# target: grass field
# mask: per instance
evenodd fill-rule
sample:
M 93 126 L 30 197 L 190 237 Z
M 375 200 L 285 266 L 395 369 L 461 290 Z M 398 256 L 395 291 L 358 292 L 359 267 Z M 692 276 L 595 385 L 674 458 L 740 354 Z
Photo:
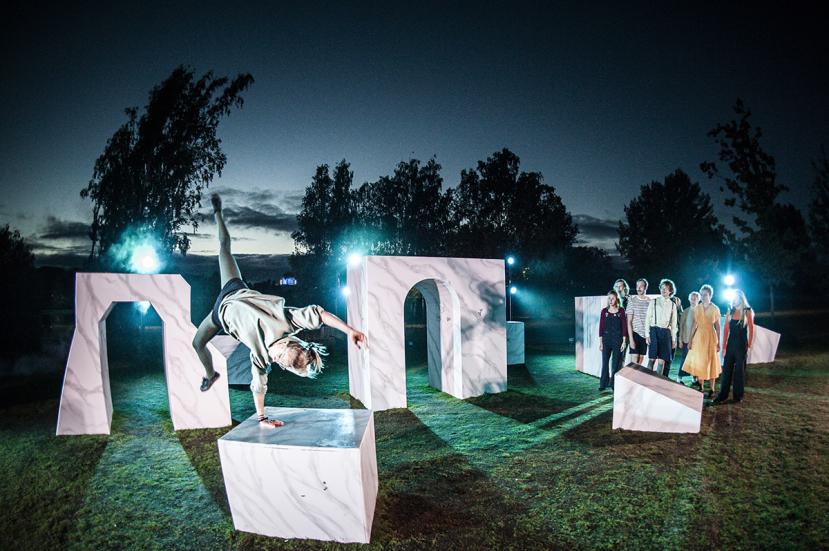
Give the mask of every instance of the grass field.
M 413 353 L 407 373 L 409 408 L 375 413 L 379 490 L 370 547 L 396 550 L 427 547 L 480 549 L 587 548 L 686 549 L 829 548 L 829 352 L 788 350 L 773 366 L 750 367 L 746 400 L 740 404 L 705 408 L 700 435 L 672 435 L 611 431 L 612 396 L 597 394 L 597 379 L 575 372 L 573 354 L 546 349 L 529 350 L 526 367 L 510 367 L 508 392 L 460 401 L 427 386 L 424 354 Z M 111 362 L 114 415 L 111 436 L 54 437 L 60 382 L 59 375 L 4 380 L 0 402 L 0 549 L 117 548 L 170 549 L 307 549 L 340 547 L 320 542 L 272 539 L 234 531 L 223 485 L 216 440 L 230 429 L 172 431 L 156 335 L 130 345 L 131 355 L 112 353 Z M 267 405 L 333 408 L 360 407 L 349 399 L 344 350 L 336 350 L 324 376 L 314 382 L 278 372 L 271 376 Z M 254 412 L 247 389 L 230 389 L 234 425 Z M 110 344 L 125 350 L 127 342 Z

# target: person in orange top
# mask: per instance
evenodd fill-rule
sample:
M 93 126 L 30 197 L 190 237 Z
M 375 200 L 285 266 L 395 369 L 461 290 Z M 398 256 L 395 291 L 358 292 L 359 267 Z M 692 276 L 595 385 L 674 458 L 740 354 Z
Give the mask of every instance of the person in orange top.
M 727 322 L 724 327 L 725 356 L 720 391 L 713 404 L 719 404 L 727 399 L 733 379 L 733 401 L 738 404 L 744 397 L 745 369 L 748 352 L 752 346 L 754 335 L 754 327 L 753 312 L 743 291 L 737 289 L 726 318 Z

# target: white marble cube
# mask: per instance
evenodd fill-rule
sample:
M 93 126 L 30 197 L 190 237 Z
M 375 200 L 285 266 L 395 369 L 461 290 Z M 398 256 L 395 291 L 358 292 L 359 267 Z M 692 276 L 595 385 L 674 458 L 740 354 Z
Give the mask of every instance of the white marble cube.
M 283 420 L 286 426 L 275 428 L 261 427 L 255 415 L 244 421 L 218 441 L 222 470 L 235 529 L 242 531 L 283 538 L 302 538 L 331 541 L 369 543 L 378 487 L 373 417 L 371 410 L 333 409 L 313 409 L 266 407 L 266 416 Z
M 698 433 L 700 429 L 703 400 L 703 394 L 636 364 L 629 364 L 615 375 L 613 403 L 613 429 L 621 429 L 654 432 L 681 433 Z
M 427 359 L 430 385 L 459 399 L 505 391 L 507 387 L 506 314 L 504 261 L 488 259 L 419 257 L 366 256 L 348 267 L 348 323 L 368 335 L 368 347 L 360 350 L 350 346 L 348 354 L 350 393 L 367 407 L 376 411 L 407 406 L 404 325 L 404 304 L 406 296 L 413 287 L 421 291 L 426 303 L 427 331 Z
M 507 365 L 525 364 L 525 349 L 524 326 L 524 322 L 508 321 L 507 324 Z

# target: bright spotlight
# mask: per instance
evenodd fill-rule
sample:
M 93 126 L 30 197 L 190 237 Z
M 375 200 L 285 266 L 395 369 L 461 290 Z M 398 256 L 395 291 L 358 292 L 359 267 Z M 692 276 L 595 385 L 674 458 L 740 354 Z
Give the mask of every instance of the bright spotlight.
M 346 287 L 342 287 L 341 289 L 341 293 L 344 297 L 348 297 L 350 294 L 350 288 Z
M 507 259 L 507 264 L 511 266 L 515 263 L 515 259 L 513 256 L 509 256 Z
M 148 310 L 150 306 L 150 302 L 148 301 L 139 301 L 135 303 L 136 308 L 143 314 L 145 314 Z
M 726 286 L 733 286 L 736 280 L 735 276 L 731 274 L 726 274 L 728 275 L 724 276 L 723 281 Z
M 736 290 L 733 288 L 728 288 L 723 291 L 722 295 L 725 301 L 729 303 L 733 301 L 736 296 Z
M 133 251 L 131 258 L 131 270 L 138 273 L 147 274 L 154 273 L 158 270 L 160 263 L 154 247 L 148 244 L 144 244 L 136 247 Z
M 516 286 L 511 286 L 510 289 L 510 294 L 514 295 L 515 294 L 516 294 L 518 290 Z
M 348 257 L 348 265 L 349 267 L 353 267 L 358 266 L 362 259 L 362 255 L 358 253 L 351 253 Z

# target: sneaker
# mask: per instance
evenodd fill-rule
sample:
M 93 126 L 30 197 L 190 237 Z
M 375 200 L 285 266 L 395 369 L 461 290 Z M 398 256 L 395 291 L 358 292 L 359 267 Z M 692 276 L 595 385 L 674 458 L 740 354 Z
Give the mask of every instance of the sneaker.
M 204 377 L 203 376 L 200 389 L 203 393 L 209 390 L 214 383 L 219 377 L 219 373 L 214 371 L 214 375 L 210 378 Z

